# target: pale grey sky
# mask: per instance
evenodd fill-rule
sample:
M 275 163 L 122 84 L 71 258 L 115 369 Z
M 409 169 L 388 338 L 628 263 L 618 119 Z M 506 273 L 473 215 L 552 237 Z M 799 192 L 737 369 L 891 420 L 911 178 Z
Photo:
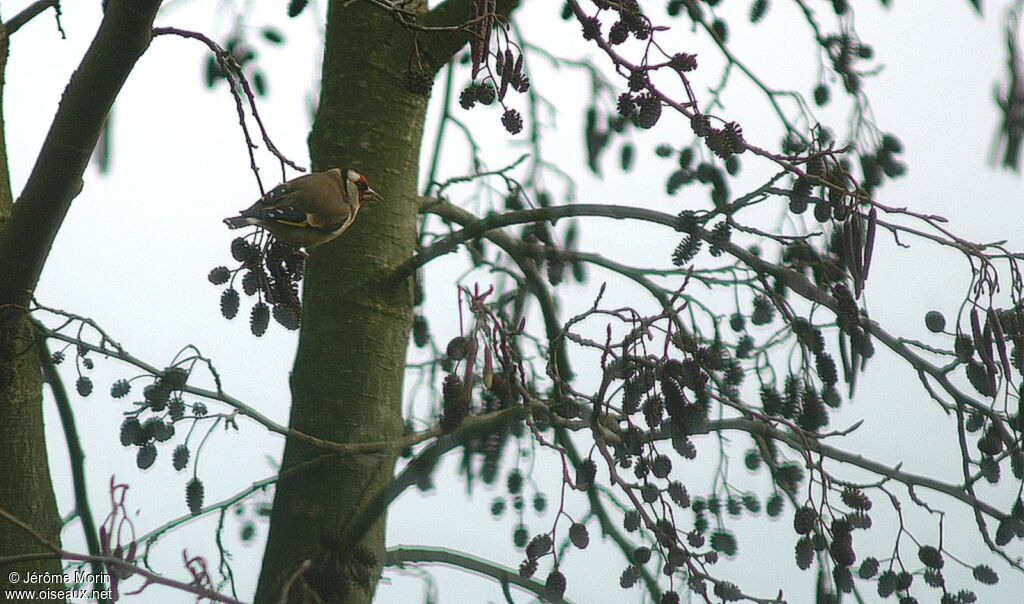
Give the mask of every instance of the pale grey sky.
M 156 39 L 133 73 L 115 107 L 113 173 L 102 178 L 91 169 L 53 249 L 38 295 L 40 302 L 92 317 L 134 354 L 160 367 L 189 342 L 215 361 L 228 391 L 283 424 L 288 420 L 287 374 L 294 350 L 295 336 L 274 325 L 261 340 L 250 336 L 243 317 L 227 322 L 217 313 L 219 290 L 205 281 L 209 268 L 230 262 L 223 217 L 249 204 L 256 194 L 230 96 L 222 85 L 210 92 L 201 83 L 205 49 L 194 41 Z M 858 8 L 856 27 L 885 69 L 865 83 L 879 127 L 901 136 L 909 174 L 879 191 L 883 203 L 947 215 L 957 233 L 978 241 L 1008 239 L 1010 248 L 1024 248 L 1021 177 L 992 169 L 987 156 L 998 119 L 991 91 L 1004 72 L 1002 2 L 980 20 L 964 0 L 939 3 L 897 2 L 889 12 L 868 1 Z M 843 445 L 910 471 L 957 479 L 953 425 L 926 396 L 910 369 L 883 353 L 871 363 L 854 401 L 831 420 L 839 428 L 864 417 L 866 424 Z M 67 40 L 61 41 L 48 14 L 19 30 L 12 40 L 4 102 L 11 173 L 16 194 L 24 183 L 64 86 L 99 23 L 99 2 L 63 4 Z M 115 379 L 135 375 L 115 362 L 97 362 L 95 394 L 74 404 L 88 459 L 87 474 L 97 521 L 104 516 L 109 475 L 133 484 L 128 500 L 141 533 L 186 512 L 183 493 L 189 474 L 172 471 L 166 446 L 152 470 L 137 471 L 134 451 L 118 444 L 119 418 L 127 403 L 110 399 L 106 390 Z M 511 546 L 512 521 L 489 519 L 489 501 L 504 490 L 479 489 L 470 500 L 450 461 L 436 474 L 436 491 L 406 493 L 390 511 L 389 543 L 453 547 L 515 568 L 521 556 Z M 880 238 L 867 295 L 869 309 L 893 333 L 927 340 L 922 317 L 930 309 L 942 310 L 951 321 L 965 292 L 967 264 L 920 242 L 899 251 L 890 239 Z M 286 21 L 282 3 L 249 3 L 251 28 L 274 23 L 287 35 L 286 47 L 261 47 L 260 64 L 269 74 L 270 96 L 259 104 L 277 147 L 307 166 L 308 101 L 318 72 L 319 10 Z M 809 93 L 816 80 L 809 32 L 791 4 L 776 1 L 763 24 L 752 31 L 744 25 L 748 2 L 725 2 L 722 13 L 736 19 L 732 48 L 773 86 Z M 793 563 L 794 536 L 789 512 L 781 520 L 752 519 L 734 523 L 742 555 L 717 567 L 751 593 L 768 597 L 782 587 L 792 602 L 810 601 L 814 573 L 800 573 Z M 663 184 L 672 163 L 652 156 L 656 142 L 682 143 L 691 137 L 687 124 L 669 117 L 652 132 L 638 137 L 640 170 L 622 177 L 609 153 L 604 181 L 580 172 L 578 200 L 654 206 L 671 213 L 709 203 L 697 188 L 667 199 Z M 272 474 L 284 441 L 243 420 L 240 431 L 215 434 L 200 463 L 210 503 Z M 587 79 L 570 72 L 555 73 L 533 58 L 531 78 L 540 92 L 560 104 L 559 128 L 547 135 L 545 153 L 571 166 L 582 166 L 580 111 Z M 568 595 L 578 602 L 642 601 L 641 591 L 620 591 L 621 555 L 592 528 L 591 547 L 567 556 Z M 584 224 L 581 246 L 645 266 L 667 266 L 676 237 L 668 232 L 598 221 Z M 964 508 L 930 495 L 948 511 L 946 543 L 967 562 L 992 564 L 1004 579 L 997 588 L 976 587 L 982 602 L 1011 601 L 1024 582 L 991 557 Z M 215 516 L 202 519 L 160 541 L 151 559 L 156 569 L 181 578 L 180 550 L 216 561 Z M 557 40 L 560 54 L 602 61 L 596 48 L 576 44 L 576 27 L 554 19 L 554 2 L 526 2 L 523 35 L 537 44 Z M 759 94 L 735 73 L 723 114 L 742 123 L 749 139 L 769 148 L 780 138 Z M 225 3 L 176 3 L 157 23 L 198 30 L 221 40 L 235 22 Z M 236 520 L 229 516 L 226 533 L 240 597 L 250 598 L 259 569 L 265 526 L 252 545 L 239 544 Z M 441 602 L 502 601 L 498 585 L 459 572 L 434 570 Z M 428 308 L 433 316 L 451 317 L 455 280 L 466 269 L 463 258 L 452 254 L 427 272 Z M 671 46 L 700 53 L 702 67 L 693 77 L 698 97 L 717 83 L 721 72 L 706 39 L 677 24 L 661 38 Z M 495 167 L 524 152 L 500 129 L 497 112 L 475 111 L 464 116 L 486 143 L 485 158 Z M 635 291 L 593 270 L 586 288 L 567 288 L 562 298 L 565 316 L 588 306 L 600 281 L 609 280 L 608 305 L 635 301 Z M 54 482 L 62 512 L 70 509 L 70 482 L 58 418 L 50 404 L 46 410 Z M 377 595 L 381 603 L 418 601 L 424 584 L 415 575 L 388 571 Z M 711 486 L 715 443 L 705 436 L 697 462 L 678 466 L 692 494 Z M 895 533 L 879 512 L 873 531 L 856 535 L 859 555 L 887 556 Z M 550 499 L 557 497 L 556 457 L 541 452 L 535 477 Z M 749 476 L 736 458 L 735 482 L 763 496 L 769 491 L 765 475 Z M 463 173 L 465 155 L 456 142 L 446 155 L 445 175 Z M 912 513 L 910 524 L 921 539 L 935 541 L 934 522 Z M 189 601 L 154 586 L 132 602 Z M 441 342 L 458 333 L 455 323 L 438 319 L 430 327 Z M 63 533 L 67 548 L 85 550 L 77 523 Z M 526 518 L 533 533 L 548 528 L 552 512 Z M 841 127 L 845 117 L 838 105 L 819 115 Z M 3 16 L 8 18 L 28 2 L 4 2 Z M 825 2 L 816 2 L 827 30 L 834 30 Z M 271 158 L 263 156 L 264 176 L 279 174 Z M 740 455 L 750 441 L 736 436 L 732 449 Z M 997 499 L 1008 506 L 1014 493 L 1003 487 Z M 568 508 L 580 512 L 583 497 L 575 496 Z M 744 156 L 746 173 L 758 171 L 754 161 Z M 975 587 L 963 574 L 953 586 Z M 858 584 L 872 602 L 871 585 Z M 481 272 L 467 279 L 487 284 Z M 581 367 L 584 381 L 595 374 Z

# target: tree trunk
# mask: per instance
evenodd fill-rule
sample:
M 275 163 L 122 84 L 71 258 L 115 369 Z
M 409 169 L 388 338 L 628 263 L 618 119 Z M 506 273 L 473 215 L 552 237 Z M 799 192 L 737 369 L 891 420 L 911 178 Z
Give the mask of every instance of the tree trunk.
M 32 325 L 24 308 L 14 305 L 0 306 L 0 509 L 11 514 L 48 542 L 59 545 L 60 521 L 52 488 L 43 428 L 42 407 L 41 372 Z M 0 556 L 48 551 L 28 531 L 16 526 L 7 519 L 0 518 Z M 7 164 L 6 143 L 3 130 L 2 102 L 0 102 L 0 237 L 2 237 L 12 209 L 12 194 Z M 7 566 L 0 573 L 0 590 L 11 585 L 10 573 L 60 573 L 60 560 L 50 559 Z M 0 100 L 2 96 L 8 48 L 8 38 L 0 21 Z
M 41 374 L 35 333 L 28 316 L 28 309 L 52 243 L 74 198 L 82 188 L 82 176 L 110 108 L 135 64 L 148 46 L 160 0 L 110 0 L 96 35 L 68 83 L 51 126 L 23 191 L 14 205 L 6 164 L 5 140 L 0 129 L 0 295 L 0 508 L 26 526 L 18 526 L 9 519 L 0 518 L 0 557 L 46 551 L 40 539 L 55 547 L 60 547 L 60 521 L 51 482 L 43 428 Z M 9 570 L 61 572 L 60 560 L 42 560 L 16 567 L 8 566 L 0 574 L 0 589 L 9 581 Z M 0 24 L 0 82 L 7 55 L 8 39 Z
M 412 49 L 412 34 L 396 25 L 387 14 L 365 3 L 329 3 L 321 98 L 309 143 L 315 170 L 346 166 L 362 172 L 385 201 L 363 209 L 355 225 L 340 238 L 312 252 L 305 275 L 303 320 L 291 382 L 292 396 L 290 427 L 336 442 L 392 441 L 402 435 L 401 401 L 405 357 L 412 316 L 412 295 L 408 286 L 385 292 L 379 280 L 412 255 L 415 239 L 418 163 L 427 99 L 404 90 L 403 77 Z M 287 601 L 307 601 L 304 591 L 311 590 L 327 602 L 370 602 L 384 557 L 384 512 L 356 548 L 344 542 L 354 516 L 392 477 L 395 460 L 393 453 L 330 459 L 282 480 L 276 490 L 268 541 L 256 598 L 258 602 L 278 601 L 285 589 L 291 594 Z M 282 473 L 326 452 L 290 438 L 285 445 Z

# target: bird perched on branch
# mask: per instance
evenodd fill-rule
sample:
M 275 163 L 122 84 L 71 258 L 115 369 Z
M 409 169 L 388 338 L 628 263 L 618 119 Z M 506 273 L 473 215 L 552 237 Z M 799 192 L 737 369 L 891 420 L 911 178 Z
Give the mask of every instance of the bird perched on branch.
M 328 242 L 339 236 L 353 224 L 363 203 L 381 201 L 380 195 L 370 188 L 366 178 L 354 170 L 346 168 L 335 168 L 302 176 L 278 185 L 259 200 L 236 216 L 223 220 L 228 227 L 234 229 L 252 225 L 261 227 L 269 231 L 280 240 L 295 247 L 314 247 Z

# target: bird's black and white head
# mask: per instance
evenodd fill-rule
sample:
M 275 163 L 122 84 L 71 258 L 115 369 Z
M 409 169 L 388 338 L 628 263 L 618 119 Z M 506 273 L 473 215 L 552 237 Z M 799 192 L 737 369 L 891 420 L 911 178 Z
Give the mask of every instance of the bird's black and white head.
M 352 186 L 358 192 L 358 202 L 360 206 L 367 202 L 374 203 L 384 200 L 378 193 L 371 188 L 366 177 L 353 169 L 344 169 L 342 172 L 343 177 L 346 181 L 346 185 Z

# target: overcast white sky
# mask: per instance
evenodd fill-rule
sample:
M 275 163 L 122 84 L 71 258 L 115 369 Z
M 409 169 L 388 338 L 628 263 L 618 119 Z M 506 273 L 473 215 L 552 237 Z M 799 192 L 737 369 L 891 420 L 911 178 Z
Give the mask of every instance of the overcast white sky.
M 263 339 L 253 339 L 242 320 L 224 321 L 217 311 L 220 290 L 205 281 L 209 268 L 229 262 L 229 234 L 220 219 L 251 202 L 256 194 L 232 101 L 223 86 L 209 92 L 201 83 L 205 48 L 192 41 L 164 37 L 153 42 L 126 85 L 115 109 L 113 173 L 103 178 L 90 170 L 54 247 L 38 295 L 40 302 L 94 318 L 131 352 L 157 366 L 166 365 L 183 345 L 194 344 L 217 363 L 226 390 L 283 424 L 287 421 L 287 377 L 296 338 L 275 325 Z M 889 12 L 863 1 L 855 18 L 862 39 L 872 44 L 883 70 L 866 84 L 880 128 L 897 133 L 905 144 L 909 175 L 881 190 L 883 203 L 946 215 L 958 233 L 980 242 L 1007 238 L 1010 248 L 1024 248 L 1020 177 L 993 169 L 987 159 L 998 118 L 991 91 L 1004 72 L 1002 2 L 980 20 L 965 0 L 923 3 L 897 2 Z M 867 419 L 845 445 L 907 470 L 957 480 L 953 425 L 924 394 L 911 370 L 883 354 L 872 363 L 855 399 L 832 423 L 836 427 Z M 63 3 L 67 40 L 60 40 L 50 14 L 37 18 L 12 38 L 4 101 L 11 174 L 16 195 L 24 185 L 63 88 L 99 23 L 99 2 Z M 87 456 L 91 498 L 98 522 L 106 512 L 106 485 L 111 474 L 133 485 L 128 504 L 142 533 L 186 512 L 183 493 L 189 474 L 172 471 L 166 446 L 152 470 L 137 471 L 134 450 L 119 446 L 118 429 L 125 403 L 106 396 L 110 382 L 135 374 L 113 362 L 98 362 L 95 395 L 73 401 Z M 480 490 L 470 499 L 450 462 L 437 475 L 435 492 L 406 494 L 390 511 L 390 544 L 444 545 L 515 567 L 521 557 L 511 547 L 512 521 L 489 519 L 489 500 L 503 492 Z M 284 3 L 249 3 L 249 27 L 276 24 L 288 38 L 286 47 L 260 46 L 260 65 L 269 75 L 270 95 L 259 104 L 277 147 L 307 166 L 308 105 L 318 70 L 322 5 L 294 20 L 284 19 Z M 868 289 L 870 313 L 897 334 L 925 338 L 923 314 L 933 308 L 953 317 L 965 293 L 967 264 L 919 242 L 899 252 L 891 240 L 880 240 Z M 792 4 L 776 1 L 760 28 L 742 27 L 749 2 L 723 2 L 722 13 L 735 21 L 732 49 L 773 86 L 809 93 L 816 78 L 809 32 Z M 792 602 L 810 601 L 814 574 L 798 572 L 791 558 L 795 541 L 788 512 L 780 522 L 758 518 L 735 523 L 742 555 L 718 568 L 750 592 L 770 597 L 782 586 Z M 690 129 L 680 120 L 669 120 L 639 139 L 639 172 L 618 176 L 610 152 L 603 182 L 578 170 L 580 201 L 646 205 L 671 212 L 708 203 L 698 188 L 666 199 L 663 184 L 672 163 L 654 158 L 654 144 L 688 142 Z M 199 469 L 211 503 L 273 473 L 284 441 L 244 421 L 241 432 L 216 433 Z M 543 95 L 560 104 L 559 129 L 547 135 L 546 153 L 569 166 L 582 166 L 580 123 L 587 81 L 576 73 L 552 73 L 534 58 L 531 79 Z M 591 548 L 567 557 L 568 595 L 578 602 L 642 601 L 641 591 L 621 592 L 617 581 L 624 564 L 613 545 L 601 543 L 594 525 Z M 583 229 L 581 246 L 645 266 L 667 266 L 676 240 L 671 233 L 596 221 Z M 944 498 L 928 497 L 948 510 L 946 543 L 968 563 L 990 562 L 1004 579 L 998 588 L 977 587 L 983 602 L 1011 601 L 1024 587 L 1024 581 L 992 558 L 978 537 L 971 517 Z M 522 15 L 524 37 L 539 44 L 557 40 L 559 55 L 599 59 L 596 49 L 576 44 L 576 26 L 557 21 L 558 3 L 533 1 Z M 181 548 L 216 563 L 215 518 L 205 518 L 161 541 L 151 560 L 157 569 L 182 578 Z M 426 280 L 433 332 L 442 343 L 457 332 L 450 309 L 465 260 L 453 255 L 441 260 Z M 742 123 L 749 139 L 770 148 L 779 137 L 759 95 L 736 75 L 723 114 Z M 228 3 L 174 2 L 157 23 L 199 30 L 222 40 L 236 22 Z M 252 597 L 266 529 L 261 525 L 254 545 L 238 542 L 236 521 L 229 517 L 227 535 L 240 598 Z M 460 573 L 436 572 L 441 602 L 502 601 L 498 586 Z M 721 75 L 706 40 L 677 24 L 662 37 L 671 47 L 700 52 L 702 67 L 694 76 L 695 91 L 702 97 Z M 497 113 L 475 112 L 466 117 L 486 143 L 485 157 L 495 167 L 524 152 L 499 128 Z M 64 512 L 70 510 L 70 479 L 57 415 L 46 406 L 54 484 Z M 417 602 L 424 584 L 417 576 L 388 571 L 378 593 L 379 602 Z M 705 437 L 698 462 L 680 466 L 691 494 L 709 487 L 716 443 Z M 880 514 L 870 534 L 857 533 L 858 555 L 887 556 L 894 534 Z M 563 295 L 565 315 L 590 304 L 597 285 L 608 277 L 591 271 L 592 283 Z M 765 477 L 733 468 L 737 483 L 763 496 L 769 491 Z M 132 602 L 189 601 L 186 597 L 153 587 Z M 446 155 L 446 175 L 463 173 L 465 153 L 456 143 Z M 544 467 L 533 476 L 551 499 L 556 496 L 557 474 Z M 928 518 L 910 521 L 919 539 L 934 542 L 937 533 Z M 67 548 L 84 550 L 77 522 L 63 533 Z M 608 304 L 633 301 L 635 291 L 611 286 Z M 532 533 L 548 528 L 551 512 L 541 518 L 526 515 Z M 824 2 L 816 1 L 826 31 L 836 30 Z M 29 2 L 4 2 L 2 17 L 9 18 Z M 838 107 L 819 116 L 841 127 L 844 114 Z M 995 501 L 1008 508 L 1013 492 L 1003 488 Z M 741 454 L 750 441 L 737 436 L 732 449 Z M 269 157 L 262 158 L 269 178 L 278 173 Z M 955 586 L 976 586 L 964 577 Z M 936 592 L 921 590 L 922 602 Z M 861 585 L 871 602 L 871 586 Z

